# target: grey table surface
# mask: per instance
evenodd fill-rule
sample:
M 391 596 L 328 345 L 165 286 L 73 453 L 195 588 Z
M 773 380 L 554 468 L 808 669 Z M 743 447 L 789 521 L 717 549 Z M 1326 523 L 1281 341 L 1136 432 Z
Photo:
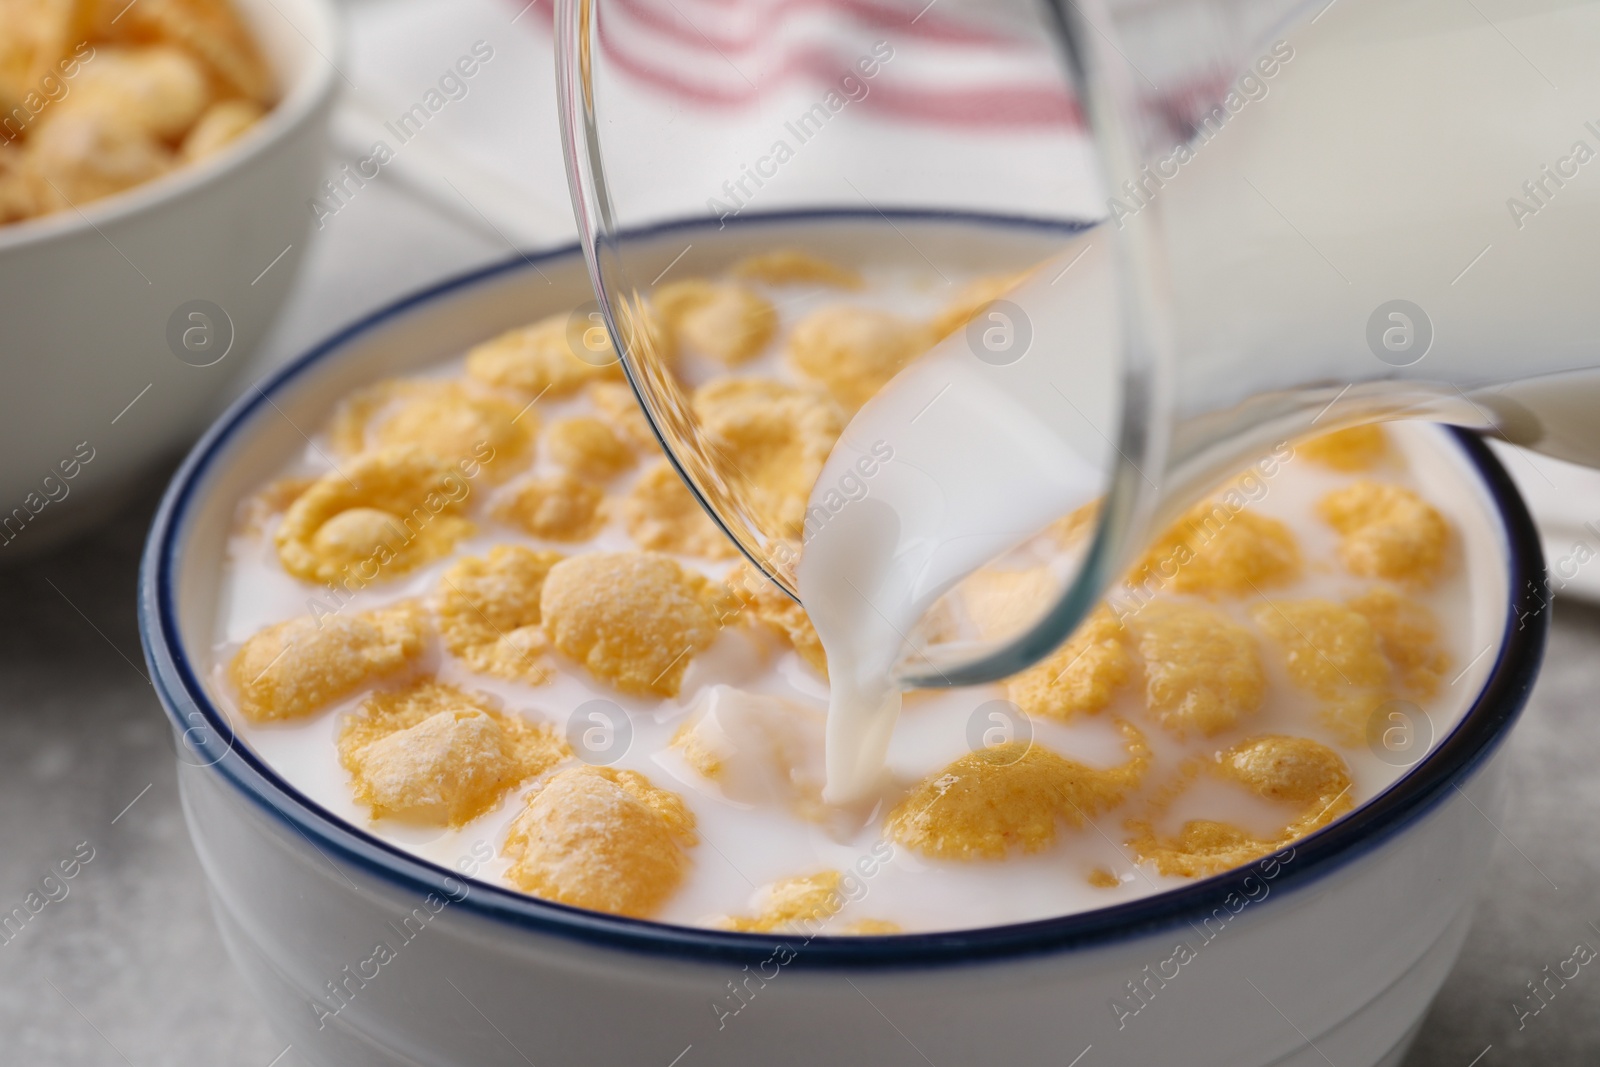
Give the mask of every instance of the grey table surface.
M 0 1063 L 78 1067 L 298 1067 L 300 1059 L 269 1030 L 223 951 L 179 809 L 171 738 L 146 676 L 135 625 L 134 592 L 139 551 L 167 472 L 156 471 L 126 508 L 87 537 L 0 572 L 0 825 L 0 913 L 18 905 L 52 868 L 85 842 L 94 852 L 64 898 L 48 905 L 16 936 L 0 944 Z M 1578 941 L 1600 948 L 1600 782 L 1591 769 L 1600 751 L 1600 720 L 1593 707 L 1600 677 L 1600 608 L 1558 601 L 1548 660 L 1526 715 L 1510 743 L 1511 799 L 1489 881 L 1464 953 L 1436 1001 L 1410 1059 L 1410 1067 L 1600 1064 L 1600 977 L 1587 968 L 1521 1029 L 1515 1009 L 1532 977 L 1569 956 Z M 506 255 L 506 247 L 410 203 L 403 233 L 388 224 L 403 192 L 375 186 L 316 247 L 266 359 L 296 351 L 354 313 L 448 273 Z M 376 258 L 390 264 L 381 279 L 351 268 Z

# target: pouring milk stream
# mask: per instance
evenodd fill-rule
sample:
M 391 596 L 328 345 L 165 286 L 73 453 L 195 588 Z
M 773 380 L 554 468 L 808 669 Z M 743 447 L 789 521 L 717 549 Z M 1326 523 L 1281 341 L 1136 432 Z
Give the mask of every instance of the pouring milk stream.
M 1112 206 L 1112 214 L 1160 207 L 1175 354 L 1170 454 L 1164 469 L 1137 472 L 1160 491 L 1159 521 L 1282 440 L 1378 419 L 1429 418 L 1477 427 L 1571 460 L 1600 463 L 1600 302 L 1590 294 L 1600 271 L 1600 3 L 1520 4 L 1517 16 L 1493 26 L 1469 3 L 1342 0 L 1277 43 L 1270 92 L 1243 105 L 1214 136 L 1198 137 Z M 894 449 L 868 494 L 809 534 L 797 574 L 799 594 L 828 653 L 827 800 L 844 804 L 873 792 L 899 711 L 901 665 L 917 655 L 909 636 L 932 603 L 964 577 L 1103 492 L 1122 410 L 1113 222 L 1086 232 L 976 322 L 906 369 L 855 416 L 818 480 L 818 496 L 883 440 Z M 985 351 L 984 330 L 1005 341 L 1032 335 L 1024 350 Z

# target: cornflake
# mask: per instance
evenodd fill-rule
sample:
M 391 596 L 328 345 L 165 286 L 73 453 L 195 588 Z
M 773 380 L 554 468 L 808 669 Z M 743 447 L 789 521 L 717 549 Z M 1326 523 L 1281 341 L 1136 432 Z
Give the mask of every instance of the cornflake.
M 279 558 L 288 573 L 313 582 L 338 583 L 348 570 L 362 584 L 396 575 L 448 554 L 458 541 L 474 532 L 472 523 L 460 516 L 471 490 L 453 467 L 412 446 L 371 451 L 322 476 L 291 504 L 274 536 Z
M 839 888 L 843 877 L 838 870 L 825 870 L 814 874 L 782 879 L 768 885 L 761 892 L 762 902 L 759 913 L 754 917 L 736 916 L 725 917 L 713 924 L 723 929 L 745 932 L 778 932 L 811 931 L 840 911 L 846 901 Z
M 930 328 L 884 311 L 847 305 L 837 305 L 816 310 L 797 324 L 788 340 L 788 362 L 795 371 L 824 385 L 845 410 L 852 413 L 876 393 L 907 364 L 930 348 L 936 339 Z
M 1293 533 L 1283 522 L 1244 510 L 1236 510 L 1217 500 L 1196 506 L 1156 541 L 1126 580 L 1137 589 L 1149 585 L 1174 592 L 1195 594 L 1213 598 L 1244 595 L 1293 581 L 1302 570 L 1299 549 Z
M 625 527 L 639 548 L 718 559 L 730 558 L 737 553 L 728 539 L 707 515 L 685 486 L 669 462 L 663 459 L 646 469 L 623 499 L 620 508 Z
M 303 616 L 265 628 L 246 641 L 231 660 L 227 672 L 241 713 L 254 723 L 305 717 L 347 697 L 366 686 L 404 674 L 414 666 L 423 653 L 426 619 L 419 605 L 409 602 L 353 615 Z
M 65 114 L 95 114 L 113 125 L 128 125 L 164 142 L 177 139 L 194 124 L 212 100 L 204 69 L 188 54 L 174 47 L 158 46 L 140 48 L 101 47 L 73 80 L 71 93 L 61 101 L 57 115 L 45 114 L 44 125 Z
M 1380 648 L 1376 632 L 1366 617 L 1349 608 L 1319 598 L 1296 601 L 1270 601 L 1257 606 L 1251 614 L 1258 626 L 1283 648 L 1288 675 L 1297 684 L 1324 698 L 1338 697 L 1352 689 L 1382 687 L 1390 682 L 1390 668 Z
M 351 775 L 356 799 L 370 807 L 373 819 L 391 817 L 426 825 L 459 827 L 493 808 L 514 786 L 551 768 L 572 753 L 550 724 L 530 722 L 519 715 L 501 713 L 490 697 L 433 681 L 423 681 L 408 689 L 375 694 L 343 723 L 338 742 L 341 763 Z
M 942 339 L 960 330 L 987 305 L 1002 297 L 1025 279 L 1031 273 L 1031 269 L 1015 273 L 983 276 L 968 282 L 946 306 L 934 316 L 931 325 L 936 340 Z
M 212 104 L 199 118 L 184 138 L 179 149 L 179 158 L 186 163 L 192 163 L 215 154 L 234 142 L 264 117 L 265 111 L 260 105 L 250 100 L 232 99 Z
M 1442 677 L 1451 667 L 1451 656 L 1438 646 L 1439 626 L 1434 614 L 1424 605 L 1387 586 L 1380 586 L 1347 601 L 1349 607 L 1368 620 L 1376 634 L 1384 654 L 1397 670 L 1402 687 L 1415 697 L 1430 698 L 1436 694 Z
M 608 480 L 632 466 L 635 461 L 634 453 L 603 420 L 592 416 L 573 416 L 554 421 L 546 432 L 546 445 L 553 460 L 576 475 L 597 481 Z
M 1343 536 L 1339 549 L 1340 559 L 1351 573 L 1425 586 L 1437 579 L 1444 569 L 1451 540 L 1450 526 L 1442 515 L 1413 491 L 1400 486 L 1364 480 L 1325 496 L 1318 506 L 1318 513 Z
M 482 468 L 492 481 L 502 481 L 531 459 L 537 417 L 502 398 L 473 391 L 456 382 L 408 380 L 385 382 L 360 391 L 339 405 L 328 433 L 338 453 L 354 456 L 370 448 L 413 446 L 447 464 L 482 461 Z
M 516 526 L 537 537 L 557 541 L 581 541 L 592 537 L 606 521 L 602 508 L 605 493 L 598 487 L 580 480 L 565 472 L 559 472 L 551 476 L 532 479 L 511 487 L 493 504 L 492 513 L 497 519 Z
M 1061 548 L 1072 548 L 1082 543 L 1083 539 L 1093 530 L 1094 524 L 1098 521 L 1102 502 L 1097 499 L 1082 506 L 1052 523 L 1044 533 Z
M 1215 610 L 1186 604 L 1154 602 L 1135 615 L 1132 626 L 1138 637 L 1138 650 L 1144 666 L 1147 704 L 1161 725 L 1181 735 L 1192 729 L 1207 737 L 1236 725 L 1240 719 L 1259 710 L 1265 696 L 1265 676 L 1254 636 L 1248 630 Z
M 1142 736 L 1133 726 L 1121 723 L 1131 759 L 1116 768 L 1101 770 L 1073 762 L 1035 743 L 1013 742 L 969 753 L 919 784 L 889 815 L 884 826 L 888 837 L 929 857 L 955 860 L 1000 859 L 1016 847 L 1031 854 L 1054 843 L 1060 821 L 1079 828 L 1087 818 L 1117 805 L 1141 781 L 1150 756 Z
M 570 315 L 555 314 L 530 325 L 511 330 L 472 348 L 467 355 L 466 370 L 471 377 L 490 386 L 515 390 L 528 396 L 557 398 L 573 393 L 591 381 L 622 378 L 621 365 L 603 330 L 591 325 L 581 335 L 586 355 L 576 354 L 569 338 Z
M 711 644 L 718 630 L 711 606 L 714 588 L 704 577 L 686 570 L 670 558 L 649 552 L 593 553 L 564 560 L 550 569 L 541 595 L 541 611 L 545 632 L 560 651 L 624 693 L 670 697 L 677 695 L 684 674 L 693 656 Z
M 1089 885 L 1096 888 L 1114 888 L 1121 885 L 1121 880 L 1114 872 L 1104 867 L 1096 867 L 1088 872 L 1085 879 Z
M 1135 822 L 1129 825 L 1137 832 L 1129 843 L 1141 863 L 1150 863 L 1162 876 L 1198 878 L 1230 870 L 1276 851 L 1278 847 L 1275 840 L 1257 837 L 1234 824 L 1212 820 L 1188 820 L 1175 837 L 1165 838 L 1157 835 L 1145 825 Z
M 710 282 L 699 278 L 667 284 L 651 295 L 652 304 L 681 341 L 686 342 L 695 350 L 729 366 L 745 362 L 760 353 L 776 332 L 778 321 L 776 310 L 770 302 L 745 286 Z
M 865 280 L 854 270 L 841 267 L 799 249 L 783 248 L 745 258 L 737 262 L 729 271 L 731 277 L 763 283 L 775 287 L 790 285 L 815 284 L 850 290 L 862 289 Z
M 1323 435 L 1301 443 L 1295 446 L 1296 455 L 1342 472 L 1358 472 L 1372 469 L 1385 460 L 1389 453 L 1389 443 L 1385 431 L 1377 424 L 1366 424 Z
M 1015 633 L 1026 623 L 1038 616 L 1046 605 L 1053 590 L 1053 583 L 1048 567 L 1040 566 L 1022 570 L 1008 570 L 985 568 L 970 575 L 959 587 L 964 610 L 984 639 L 995 639 Z
M 815 482 L 844 425 L 840 410 L 824 396 L 815 391 L 768 380 L 720 378 L 702 385 L 693 395 L 693 409 L 710 444 L 718 450 L 743 489 L 751 506 L 772 535 L 799 539 L 803 531 L 807 502 Z
M 69 55 L 84 33 L 83 14 L 77 3 L 64 0 L 9 0 L 0 9 L 7 32 L 0 39 L 0 103 L 7 111 L 21 104 L 30 92 L 38 92 L 43 77 L 55 72 L 57 61 Z
M 1040 662 L 1011 678 L 1007 684 L 1008 696 L 1028 714 L 1065 720 L 1102 711 L 1133 676 L 1136 666 L 1128 647 L 1128 631 L 1101 605 L 1065 643 Z
M 512 862 L 506 876 L 519 889 L 552 901 L 622 915 L 644 918 L 653 915 L 679 887 L 691 862 L 686 850 L 697 843 L 694 816 L 676 794 L 654 787 L 644 775 L 605 767 L 586 766 L 560 771 L 528 796 L 526 809 L 510 824 L 502 853 Z
M 767 629 L 785 638 L 803 660 L 826 679 L 827 675 L 826 654 L 815 629 L 803 607 L 785 593 L 749 562 L 744 562 L 732 569 L 724 579 L 741 609 Z
M 630 386 L 624 383 L 596 382 L 589 387 L 588 394 L 590 401 L 615 432 L 635 449 L 649 453 L 659 451 L 659 443 Z
M 131 188 L 167 173 L 174 164 L 172 153 L 155 137 L 138 126 L 86 109 L 57 115 L 30 133 L 24 153 L 25 168 L 38 180 L 34 187 L 40 209 L 47 212 L 63 210 Z
M 438 626 L 446 649 L 474 671 L 539 685 L 550 677 L 539 656 L 547 641 L 540 627 L 540 595 L 549 570 L 564 557 L 556 552 L 515 545 L 495 546 L 486 557 L 466 557 L 455 562 L 442 576 L 437 595 Z
M 1265 799 L 1301 804 L 1325 805 L 1351 788 L 1351 778 L 1344 761 L 1331 749 L 1311 739 L 1282 735 L 1263 735 L 1244 741 L 1223 753 L 1218 759 L 1218 772 L 1224 777 L 1238 782 Z
M 1281 831 L 1267 838 L 1258 837 L 1231 823 L 1208 820 L 1187 821 L 1176 838 L 1160 838 L 1146 821 L 1129 821 L 1135 836 L 1130 843 L 1142 862 L 1150 862 L 1163 876 L 1201 877 L 1225 871 L 1282 849 L 1326 825 L 1354 806 L 1349 796 L 1352 780 L 1346 764 L 1331 748 L 1309 739 L 1282 735 L 1263 735 L 1247 740 L 1218 755 L 1213 770 L 1219 777 L 1242 785 L 1264 799 L 1295 805 L 1301 810 Z
M 118 11 L 115 17 L 101 23 L 98 30 L 115 39 L 136 42 L 162 40 L 178 46 L 203 62 L 209 74 L 223 89 L 265 105 L 270 103 L 274 94 L 273 78 L 253 39 L 226 0 L 141 0 Z

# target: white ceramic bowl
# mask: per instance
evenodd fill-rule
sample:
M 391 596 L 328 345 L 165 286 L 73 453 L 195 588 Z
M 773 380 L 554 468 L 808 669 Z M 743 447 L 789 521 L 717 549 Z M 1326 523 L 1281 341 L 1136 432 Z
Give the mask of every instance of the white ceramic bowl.
M 324 169 L 329 111 L 339 82 L 337 17 L 327 0 L 236 0 L 278 78 L 281 100 L 272 112 L 236 143 L 208 159 L 117 195 L 35 220 L 0 227 L 0 376 L 0 562 L 39 550 L 104 513 L 140 470 L 187 444 L 215 414 L 283 302 L 307 244 L 310 200 Z M 202 324 L 187 317 L 191 310 L 208 316 L 211 343 L 182 345 L 183 330 Z
M 1191 886 L 1106 909 L 1022 925 L 900 937 L 784 937 L 690 929 L 598 914 L 530 898 L 414 858 L 318 808 L 242 745 L 207 692 L 216 581 L 236 502 L 305 445 L 295 426 L 317 426 L 341 394 L 362 383 L 422 366 L 495 332 L 590 298 L 580 255 L 568 248 L 471 274 L 399 303 L 336 336 L 234 406 L 193 451 L 170 488 L 150 537 L 141 580 L 140 625 L 155 684 L 176 730 L 184 808 L 228 947 L 284 1039 L 311 1065 L 631 1065 L 870 1064 L 874 1067 L 1018 1064 L 1239 1067 L 1397 1064 L 1461 946 L 1496 833 L 1502 775 L 1495 752 L 1522 707 L 1543 651 L 1545 616 L 1520 604 L 1543 570 L 1533 526 L 1505 474 L 1480 442 L 1449 430 L 1418 428 L 1430 441 L 1427 477 L 1449 501 L 1492 608 L 1472 625 L 1494 651 L 1471 709 L 1424 760 L 1379 797 L 1280 856 Z M 632 245 L 641 258 L 665 264 L 692 242 L 686 272 L 802 238 L 838 258 L 922 255 L 983 270 L 1034 262 L 1060 235 L 1041 223 L 906 214 L 742 217 L 720 235 L 701 224 L 663 227 Z

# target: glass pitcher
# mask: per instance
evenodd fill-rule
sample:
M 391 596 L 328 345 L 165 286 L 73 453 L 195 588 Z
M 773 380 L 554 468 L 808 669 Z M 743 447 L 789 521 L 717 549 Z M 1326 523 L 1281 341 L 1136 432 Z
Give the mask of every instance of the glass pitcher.
M 1487 0 L 1051 0 L 1039 3 L 811 4 L 558 0 L 558 76 L 571 192 L 603 320 L 648 417 L 686 483 L 740 550 L 792 596 L 802 592 L 801 557 L 837 568 L 860 544 L 847 518 L 800 553 L 743 490 L 726 454 L 707 439 L 650 317 L 651 288 L 671 269 L 658 242 L 636 257 L 640 229 L 676 207 L 724 228 L 754 206 L 846 205 L 899 231 L 897 206 L 1036 212 L 1058 195 L 1056 215 L 1094 225 L 1062 229 L 1055 254 L 905 370 L 855 414 L 817 482 L 831 485 L 877 442 L 893 442 L 875 504 L 928 496 L 944 513 L 935 525 L 900 522 L 901 539 L 877 549 L 888 597 L 926 614 L 960 574 L 983 565 L 1078 508 L 1089 533 L 1058 553 L 1051 606 L 1018 630 L 987 642 L 912 640 L 894 673 L 905 689 L 999 680 L 1040 659 L 1070 634 L 1149 538 L 1219 482 L 1284 442 L 1373 421 L 1414 418 L 1470 426 L 1569 460 L 1600 465 L 1600 302 L 1589 295 L 1600 257 L 1600 2 L 1491 3 Z M 875 92 L 895 123 L 940 118 L 935 131 L 858 130 L 844 159 L 805 155 L 809 141 L 855 120 Z M 832 89 L 840 108 L 780 110 L 795 71 L 843 71 Z M 956 484 L 894 490 L 959 438 L 968 457 Z M 985 166 L 1002 200 L 1017 173 L 1037 178 L 1017 204 L 970 201 Z M 921 94 L 893 87 L 887 74 L 917 65 Z M 949 52 L 952 84 L 938 92 L 939 50 Z M 1050 186 L 1051 168 L 1080 168 L 1080 179 Z M 799 201 L 783 183 L 810 169 Z M 861 174 L 894 175 L 867 192 Z M 651 53 L 643 26 L 668 43 Z M 762 155 L 760 131 L 782 129 Z M 1025 132 L 996 143 L 996 127 Z

